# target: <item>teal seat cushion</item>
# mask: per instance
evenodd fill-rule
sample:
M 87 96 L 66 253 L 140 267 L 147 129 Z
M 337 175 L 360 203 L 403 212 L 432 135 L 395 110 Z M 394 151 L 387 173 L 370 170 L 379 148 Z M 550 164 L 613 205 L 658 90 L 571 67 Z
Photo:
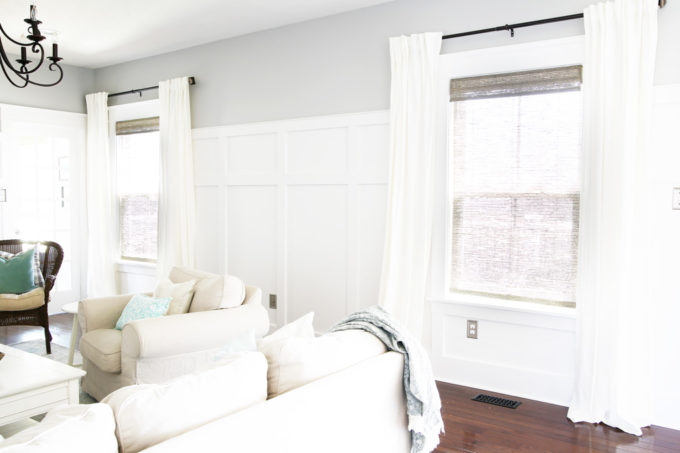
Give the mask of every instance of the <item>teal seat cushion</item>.
M 35 247 L 24 251 L 9 258 L 4 258 L 0 257 L 0 294 L 22 294 L 31 291 L 37 287 L 34 273 Z
M 159 298 L 155 298 L 142 295 L 134 295 L 125 307 L 115 326 L 116 329 L 121 330 L 128 322 L 136 320 L 161 317 L 165 315 L 168 310 L 172 297 Z

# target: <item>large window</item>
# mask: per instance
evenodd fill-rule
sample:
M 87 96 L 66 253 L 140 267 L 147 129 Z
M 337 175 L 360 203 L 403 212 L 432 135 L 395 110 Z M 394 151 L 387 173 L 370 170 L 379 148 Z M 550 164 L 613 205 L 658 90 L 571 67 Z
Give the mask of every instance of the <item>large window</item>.
M 116 122 L 116 160 L 119 224 L 120 258 L 138 260 L 153 261 L 157 259 L 157 241 L 160 168 L 158 118 L 148 118 L 137 120 Z
M 451 129 L 450 152 L 451 169 L 450 200 L 452 209 L 449 289 L 453 291 L 528 301 L 574 306 L 578 240 L 581 137 L 582 123 L 580 86 L 581 68 L 571 67 L 457 79 L 451 80 Z

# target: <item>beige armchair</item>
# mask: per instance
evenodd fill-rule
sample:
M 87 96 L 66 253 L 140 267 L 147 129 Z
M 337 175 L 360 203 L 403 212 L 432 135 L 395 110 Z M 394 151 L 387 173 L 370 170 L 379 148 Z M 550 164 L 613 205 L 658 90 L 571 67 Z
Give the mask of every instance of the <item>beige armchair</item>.
M 113 391 L 126 385 L 161 382 L 209 365 L 225 354 L 225 346 L 252 330 L 257 338 L 267 333 L 269 326 L 268 312 L 262 305 L 262 291 L 258 288 L 246 286 L 245 299 L 241 305 L 233 308 L 199 311 L 156 318 L 133 321 L 125 325 L 122 331 L 115 329 L 115 324 L 132 295 L 127 295 L 88 299 L 79 302 L 78 315 L 83 335 L 80 342 L 80 350 L 83 357 L 83 369 L 87 372 L 82 381 L 83 390 L 99 401 Z

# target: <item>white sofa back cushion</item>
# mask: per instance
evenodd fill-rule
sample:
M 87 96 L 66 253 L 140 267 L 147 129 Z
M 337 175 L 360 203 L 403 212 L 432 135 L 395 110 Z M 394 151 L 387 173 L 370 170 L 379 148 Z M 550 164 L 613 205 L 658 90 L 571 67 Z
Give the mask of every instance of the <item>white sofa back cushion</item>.
M 228 275 L 219 275 L 183 267 L 173 267 L 170 272 L 169 279 L 174 283 L 181 283 L 193 280 L 197 280 L 194 290 L 194 295 L 188 312 L 194 312 L 236 307 L 242 304 L 245 298 L 245 285 L 243 281 L 237 277 Z
M 49 411 L 42 421 L 38 424 L 20 432 L 0 443 L 0 450 L 4 453 L 53 452 L 86 453 L 96 452 L 107 453 L 118 453 L 118 447 L 115 432 L 115 424 L 112 410 L 108 405 L 97 403 L 98 404 L 62 406 Z
M 168 279 L 164 279 L 159 282 L 154 290 L 153 295 L 154 298 L 162 298 L 171 297 L 171 301 L 168 309 L 165 315 L 183 314 L 188 312 L 194 293 L 194 287 L 197 281 L 195 278 L 182 283 L 174 283 Z
M 101 401 L 112 407 L 116 421 L 116 433 L 122 453 L 136 452 L 236 411 L 265 400 L 267 393 L 267 363 L 264 356 L 257 352 L 243 352 L 235 354 L 222 365 L 217 367 L 181 377 L 164 384 L 136 385 L 120 388 Z
M 308 333 L 311 328 L 311 318 L 303 317 L 258 342 L 258 348 L 268 359 L 268 398 L 273 397 L 353 365 L 367 359 L 384 353 L 386 349 L 383 343 L 373 335 L 359 330 L 351 330 L 331 333 L 316 337 Z

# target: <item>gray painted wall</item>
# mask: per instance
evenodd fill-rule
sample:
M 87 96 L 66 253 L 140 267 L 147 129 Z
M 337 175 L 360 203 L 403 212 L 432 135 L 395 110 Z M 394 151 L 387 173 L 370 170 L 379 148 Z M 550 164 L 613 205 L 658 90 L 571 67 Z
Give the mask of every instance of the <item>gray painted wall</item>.
M 4 75 L 0 75 L 0 103 L 10 104 L 81 113 L 86 111 L 84 94 L 93 92 L 95 84 L 95 70 L 72 66 L 63 65 L 64 71 L 64 78 L 59 84 L 53 87 L 39 87 L 30 85 L 25 88 L 16 88 L 7 81 Z M 42 72 L 46 68 L 41 68 L 39 73 L 42 78 L 38 81 L 50 82 L 54 80 Z
M 153 85 L 161 80 L 184 75 L 196 76 L 198 84 L 192 88 L 193 126 L 200 127 L 382 109 L 388 108 L 390 75 L 388 38 L 396 35 L 430 31 L 450 33 L 580 12 L 595 0 L 487 0 L 482 2 L 465 0 L 399 0 L 383 5 L 235 38 L 96 70 L 95 77 L 96 89 L 112 92 Z M 516 30 L 515 39 L 502 32 L 445 41 L 443 52 L 447 52 L 583 34 L 583 21 L 578 20 Z M 680 82 L 680 62 L 676 47 L 680 40 L 680 4 L 670 2 L 659 14 L 659 40 L 657 64 L 657 84 Z M 115 102 L 133 102 L 140 99 L 137 95 L 117 98 Z M 157 97 L 155 90 L 141 99 Z

